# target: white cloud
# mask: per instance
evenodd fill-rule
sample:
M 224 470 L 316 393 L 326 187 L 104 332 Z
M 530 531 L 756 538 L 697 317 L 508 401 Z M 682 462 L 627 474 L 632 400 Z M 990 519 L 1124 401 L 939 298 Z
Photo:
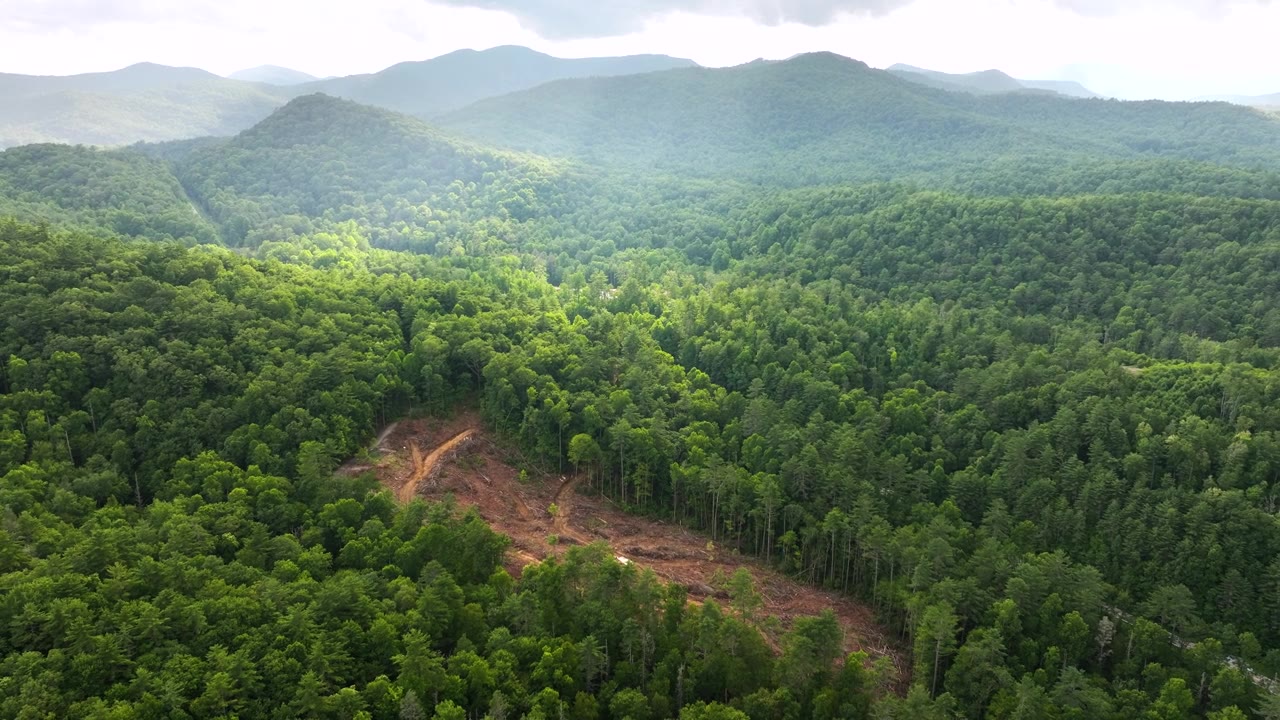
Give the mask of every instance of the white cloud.
M 812 26 L 823 26 L 833 22 L 842 15 L 855 14 L 879 15 L 911 3 L 915 0 L 618 0 L 594 3 L 577 0 L 439 0 L 448 5 L 486 8 L 508 12 L 545 37 L 557 39 L 567 39 L 622 35 L 642 29 L 647 21 L 675 12 L 694 14 L 745 18 L 768 27 L 790 22 Z

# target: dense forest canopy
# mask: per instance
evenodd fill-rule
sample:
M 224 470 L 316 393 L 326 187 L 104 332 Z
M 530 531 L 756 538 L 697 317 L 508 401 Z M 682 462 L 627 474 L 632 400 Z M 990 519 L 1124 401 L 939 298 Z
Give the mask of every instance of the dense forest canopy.
M 1280 229 L 1280 131 L 1272 118 L 1222 105 L 1135 104 L 1022 95 L 954 96 L 835 58 L 809 55 L 787 63 L 556 83 L 453 114 L 447 128 L 321 95 L 302 96 L 238 137 L 100 151 L 46 144 L 0 152 L 0 233 L 0 717 L 739 718 L 1276 718 L 1280 707 Z M 507 541 L 464 507 L 397 500 L 372 479 L 333 474 L 386 422 L 409 411 L 440 413 L 471 402 L 533 476 L 567 467 L 622 508 L 704 533 L 708 542 L 867 604 L 910 658 L 909 689 L 886 663 L 845 653 L 832 615 L 798 620 L 772 645 L 751 620 L 750 583 L 742 578 L 725 602 L 688 603 L 683 589 L 592 545 L 512 574 L 503 568 Z M 746 102 L 763 77 L 776 85 L 778 103 Z
M 44 144 L 13 148 L 0 153 L 0 213 L 32 220 L 73 225 L 91 231 L 104 229 L 117 234 L 150 238 L 158 240 L 179 239 L 189 242 L 215 242 L 217 229 L 202 217 L 168 167 L 139 153 L 126 151 L 96 151 L 91 148 Z

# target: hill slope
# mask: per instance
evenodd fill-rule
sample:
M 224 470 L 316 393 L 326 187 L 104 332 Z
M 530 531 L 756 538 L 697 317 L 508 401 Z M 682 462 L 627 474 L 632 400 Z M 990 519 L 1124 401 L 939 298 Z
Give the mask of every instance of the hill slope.
M 142 64 L 112 72 L 53 77 L 14 75 L 0 75 L 0 148 L 40 142 L 104 145 L 118 145 L 141 141 L 163 141 L 201 136 L 234 134 L 264 117 L 288 98 L 282 89 L 222 78 L 202 70 Z
M 461 108 L 479 100 L 531 88 L 557 79 L 628 75 L 695 66 L 692 61 L 657 55 L 603 58 L 565 59 L 553 57 L 523 47 L 507 46 L 481 51 L 463 50 L 425 61 L 401 63 L 377 73 L 324 80 L 304 86 L 305 92 L 319 92 L 413 115 L 429 116 Z
M 757 182 L 906 181 L 955 186 L 976 182 L 975 172 L 1040 176 L 1045 193 L 1084 168 L 1093 176 L 1077 190 L 1117 179 L 1115 162 L 1141 160 L 1175 165 L 1178 173 L 1198 170 L 1187 163 L 1213 163 L 1257 170 L 1280 170 L 1280 124 L 1260 113 L 1225 105 L 1083 101 L 1036 94 L 976 96 L 927 88 L 834 54 L 812 54 L 773 64 L 755 64 L 726 69 L 689 69 L 627 77 L 564 81 L 480 103 L 440 119 L 444 125 L 486 143 L 606 165 L 707 177 L 734 177 Z M 1092 170 L 1100 163 L 1111 163 L 1104 172 Z
M 193 151 L 176 166 L 185 186 L 205 204 L 212 217 L 226 229 L 232 243 L 245 240 L 250 231 L 292 216 L 338 221 L 358 220 L 379 228 L 440 226 L 458 213 L 473 218 L 524 218 L 553 211 L 548 199 L 560 195 L 554 186 L 561 180 L 561 167 L 556 163 L 535 157 L 485 149 L 454 139 L 414 118 L 318 94 L 297 98 L 251 129 L 229 141 Z
M 56 145 L 32 145 L 0 151 L 0 215 L 9 215 L 26 220 L 70 225 L 96 230 L 107 229 L 120 234 L 159 239 L 173 238 L 191 242 L 215 242 L 217 235 L 212 225 L 202 218 L 186 197 L 179 183 L 164 163 L 129 150 L 100 151 L 88 148 Z

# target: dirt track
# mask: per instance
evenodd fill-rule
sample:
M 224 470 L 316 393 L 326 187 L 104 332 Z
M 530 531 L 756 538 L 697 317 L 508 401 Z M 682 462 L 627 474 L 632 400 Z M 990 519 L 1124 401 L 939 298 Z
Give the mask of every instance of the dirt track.
M 661 579 L 686 586 L 691 600 L 700 602 L 721 594 L 715 587 L 742 566 L 750 569 L 764 602 L 764 613 L 778 617 L 786 627 L 795 617 L 815 615 L 828 608 L 838 616 L 845 633 L 845 650 L 892 658 L 902 679 L 910 672 L 901 652 L 876 623 L 870 610 L 848 597 L 795 581 L 751 558 L 710 546 L 706 537 L 676 525 L 627 514 L 607 499 L 581 491 L 578 477 L 554 475 L 520 482 L 517 466 L 522 463 L 492 442 L 473 413 L 446 420 L 425 419 L 401 422 L 383 444 L 384 456 L 371 468 L 402 502 L 417 496 L 439 500 L 451 494 L 461 506 L 473 505 L 495 530 L 513 538 L 506 565 L 517 576 L 524 566 L 564 552 L 567 547 L 603 541 L 620 557 L 655 572 Z M 371 467 L 356 464 L 347 471 L 363 471 Z M 777 637 L 769 637 L 770 644 L 777 648 Z M 435 448 L 424 457 L 421 448 Z
M 408 479 L 404 481 L 398 491 L 398 497 L 401 502 L 409 502 L 415 497 L 419 485 L 425 480 L 431 478 L 440 467 L 440 463 L 452 452 L 472 437 L 476 431 L 472 428 L 460 432 L 435 448 L 424 458 L 421 454 L 420 446 L 413 442 L 409 444 L 412 472 Z

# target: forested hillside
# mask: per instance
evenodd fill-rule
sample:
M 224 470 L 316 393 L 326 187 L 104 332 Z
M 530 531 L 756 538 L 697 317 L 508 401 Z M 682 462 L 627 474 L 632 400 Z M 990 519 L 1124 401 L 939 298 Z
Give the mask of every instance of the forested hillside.
M 0 211 L 51 226 L 0 220 L 0 494 L 0 716 L 5 717 L 740 718 L 1276 718 L 1280 707 L 1280 317 L 1280 146 L 1271 119 L 1221 105 L 1130 104 L 1035 97 L 958 98 L 830 57 L 812 56 L 725 71 L 679 70 L 632 78 L 560 83 L 451 116 L 448 129 L 321 95 L 300 97 L 237 138 L 107 152 L 40 146 L 0 153 Z M 701 605 L 594 545 L 512 575 L 502 568 L 506 542 L 463 508 L 397 502 L 372 480 L 332 473 L 384 424 L 407 412 L 443 412 L 473 404 L 530 482 L 556 482 L 562 469 L 621 508 L 703 534 L 711 551 L 755 557 L 792 577 L 865 602 L 912 661 L 908 689 L 867 656 L 841 657 L 840 627 L 830 615 L 797 621 L 774 647 L 753 626 L 749 588 Z M 760 77 L 773 78 L 790 102 L 741 105 Z M 667 104 L 647 116 L 619 88 L 656 94 Z M 525 108 L 528 124 L 499 139 L 503 108 Z M 493 149 L 463 135 L 561 156 Z M 567 115 L 538 114 L 544 98 L 559 98 Z M 583 109 L 584 86 L 602 103 Z
M 356 270 L 333 271 L 246 261 L 228 253 L 108 242 L 3 223 L 4 393 L 0 398 L 4 523 L 0 530 L 0 638 L 0 714 L 6 717 L 419 717 L 512 716 L 537 717 L 664 716 L 683 707 L 682 718 L 724 717 L 727 696 L 763 708 L 822 705 L 828 718 L 867 708 L 878 681 L 857 656 L 838 670 L 839 630 L 828 616 L 796 624 L 777 659 L 754 630 L 711 605 L 686 608 L 683 593 L 591 549 L 527 569 L 517 583 L 501 567 L 505 542 L 471 514 L 417 502 L 401 508 L 372 481 L 334 478 L 335 461 L 355 451 L 377 420 L 417 392 L 403 380 L 422 360 L 408 350 L 402 329 L 458 316 L 441 305 L 470 307 L 477 318 L 517 339 L 523 304 L 503 285 L 521 275 L 496 270 L 464 283 Z M 401 260 L 399 270 L 449 276 L 447 268 Z
M 564 182 L 564 164 L 541 158 L 481 148 L 449 136 L 415 119 L 320 95 L 308 95 L 291 102 L 267 120 L 228 142 L 193 151 L 177 164 L 182 182 L 226 230 L 231 242 L 258 244 L 263 237 L 249 236 L 250 230 L 315 219 L 360 221 L 392 231 L 405 227 L 438 233 L 449 222 L 529 217 L 553 212 L 546 204 L 563 193 L 557 186 Z
M 203 218 L 187 198 L 179 182 L 166 164 L 129 151 L 99 151 L 88 148 L 46 144 L 13 148 L 0 152 L 0 214 L 21 217 L 27 220 L 72 225 L 90 230 L 107 230 L 115 233 L 159 240 L 180 238 L 188 242 L 215 242 L 216 228 Z

